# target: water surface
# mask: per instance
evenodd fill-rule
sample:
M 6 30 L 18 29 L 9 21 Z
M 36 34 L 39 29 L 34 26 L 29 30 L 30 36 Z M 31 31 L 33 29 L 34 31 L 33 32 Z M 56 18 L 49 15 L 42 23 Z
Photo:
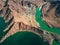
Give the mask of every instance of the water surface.
M 26 32 L 18 32 L 15 34 L 6 39 L 3 43 L 0 44 L 2 45 L 49 45 L 48 42 L 44 42 L 42 38 L 39 36 L 31 32 L 30 32 L 24 31 Z

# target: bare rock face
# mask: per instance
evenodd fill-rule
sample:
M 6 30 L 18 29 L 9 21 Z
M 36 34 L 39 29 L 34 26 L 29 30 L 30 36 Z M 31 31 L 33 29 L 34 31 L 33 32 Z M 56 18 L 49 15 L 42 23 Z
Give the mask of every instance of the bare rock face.
M 27 10 L 26 8 L 21 6 L 21 0 L 1 0 L 1 4 L 0 5 L 1 5 L 0 12 L 0 16 L 4 17 L 4 18 L 6 21 L 7 23 L 13 16 L 13 21 L 11 21 L 19 25 L 17 26 L 19 27 L 20 22 L 25 24 L 26 25 L 32 26 L 37 28 L 40 27 L 36 24 L 35 17 L 35 16 L 31 14 L 27 14 L 26 12 L 27 12 L 29 8 Z M 3 3 L 2 4 L 2 2 L 3 2 Z M 2 7 L 3 7 L 3 8 L 2 9 Z M 16 28 L 17 28 L 17 27 L 16 26 Z M 19 30 L 19 29 L 18 28 L 18 30 Z
M 29 0 L 27 1 L 27 0 L 0 0 L 0 17 L 3 17 L 4 18 L 5 22 L 9 22 L 9 24 L 8 24 L 7 28 L 3 32 L 6 32 L 7 30 L 10 29 L 8 32 L 5 36 L 4 35 L 2 39 L 1 42 L 3 42 L 6 38 L 9 37 L 10 35 L 13 35 L 15 33 L 19 31 L 30 31 L 36 33 L 36 34 L 41 35 L 44 37 L 45 35 L 44 35 L 44 31 L 42 31 L 39 29 L 40 26 L 37 23 L 35 19 L 35 9 L 36 9 L 36 6 L 40 6 L 44 1 L 43 0 Z M 56 7 L 51 8 L 51 9 L 49 8 L 51 6 L 51 3 L 47 3 L 47 5 L 45 5 L 45 7 L 43 8 L 44 11 L 43 11 L 44 16 L 43 19 L 45 22 L 47 22 L 48 25 L 53 25 L 54 27 L 60 27 L 60 18 L 57 18 L 57 17 L 60 17 L 58 16 L 56 17 L 56 15 L 59 15 L 59 12 L 57 11 L 56 15 L 55 15 Z M 46 37 L 49 36 L 50 34 L 51 38 L 50 37 L 47 39 L 50 41 L 54 38 L 51 36 L 50 32 L 49 34 L 46 34 Z M 56 6 L 57 6 L 57 5 Z M 58 14 L 57 13 L 58 13 Z M 51 39 L 51 40 L 50 39 Z
M 59 7 L 60 3 L 60 2 L 48 2 L 43 8 L 43 15 L 45 15 L 43 18 L 44 21 L 47 22 L 48 25 L 52 25 L 54 27 L 60 28 L 60 12 L 59 14 L 60 10 L 60 5 Z
M 34 11 L 33 15 L 32 13 L 30 7 L 29 9 L 27 5 L 27 8 L 26 5 L 24 6 L 21 5 L 21 0 L 1 0 L 0 3 L 1 7 L 0 5 L 0 17 L 3 17 L 5 21 L 5 22 L 9 22 L 7 28 L 2 32 L 5 32 L 9 29 L 8 33 L 4 36 L 3 37 L 1 41 L 1 42 L 5 40 L 8 36 L 12 35 L 17 32 L 20 31 L 29 31 L 34 32 L 38 34 L 39 32 L 39 34 L 42 33 L 43 33 L 43 31 L 39 31 L 40 29 L 39 30 L 39 25 L 37 25 L 35 18 L 35 14 L 34 16 L 35 11 L 34 8 L 32 11 Z M 28 12 L 28 13 L 27 14 L 27 12 Z M 29 15 L 29 13 L 30 13 L 30 14 Z

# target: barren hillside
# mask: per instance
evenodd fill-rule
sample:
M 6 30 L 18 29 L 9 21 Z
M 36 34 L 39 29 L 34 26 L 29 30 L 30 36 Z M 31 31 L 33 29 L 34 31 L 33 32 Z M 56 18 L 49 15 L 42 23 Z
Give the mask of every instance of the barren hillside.
M 2 36 L 2 38 L 1 42 L 7 38 L 8 36 L 12 35 L 17 32 L 22 31 L 30 31 L 35 33 L 39 35 L 43 35 L 44 38 L 47 38 L 47 40 L 51 42 L 54 37 L 49 33 L 50 34 L 44 35 L 44 32 L 46 32 L 39 29 L 40 27 L 38 23 L 36 22 L 35 17 L 35 12 L 36 6 L 40 7 L 43 2 L 44 4 L 44 1 L 42 0 L 0 0 L 0 17 L 4 17 L 3 18 L 7 24 L 9 21 L 8 27 L 7 25 L 6 30 L 5 28 L 3 32 L 5 32 L 9 29 L 11 30 L 7 31 L 9 32 L 5 34 L 7 35 Z M 54 27 L 60 28 L 60 7 L 59 9 L 60 4 L 59 6 L 60 3 L 56 3 L 55 1 L 55 4 L 54 4 L 50 2 L 46 2 L 48 3 L 43 7 L 42 11 L 43 10 L 42 14 L 45 16 L 41 18 L 46 22 L 49 27 L 53 27 L 56 28 Z M 59 39 L 60 39 L 58 36 L 56 37 Z M 54 33 L 53 35 L 55 36 Z M 51 5 L 53 4 L 53 6 Z M 54 7 L 54 5 L 55 5 L 55 6 Z M 10 29 L 10 27 L 11 27 L 11 28 Z M 49 35 L 50 35 L 50 36 L 49 37 Z M 48 38 L 47 37 L 48 35 Z

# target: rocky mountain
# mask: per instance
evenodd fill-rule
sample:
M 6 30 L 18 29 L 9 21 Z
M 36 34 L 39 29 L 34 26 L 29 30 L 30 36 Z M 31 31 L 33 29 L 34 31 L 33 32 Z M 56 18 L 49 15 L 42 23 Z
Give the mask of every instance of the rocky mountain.
M 1 6 L 0 6 L 0 17 L 3 17 L 6 23 L 9 22 L 7 28 L 3 31 L 6 32 L 11 27 L 11 28 L 5 36 L 3 36 L 3 38 L 2 38 L 4 40 L 7 37 L 19 31 L 26 31 L 26 30 L 28 31 L 31 30 L 32 32 L 34 31 L 34 32 L 40 32 L 40 31 L 38 31 L 39 30 L 38 28 L 39 28 L 39 25 L 36 24 L 36 20 L 35 19 L 34 13 L 32 14 L 32 12 L 29 9 L 27 9 L 28 7 L 24 7 L 21 5 L 21 0 L 0 0 L 0 4 Z M 31 14 L 28 14 L 28 13 L 31 13 Z M 34 10 L 31 10 L 34 11 Z M 42 33 L 42 30 L 41 33 Z M 29 11 L 29 12 L 28 11 Z M 28 13 L 27 13 L 28 12 Z M 13 25 L 13 26 L 12 25 Z M 12 27 L 11 26 L 12 26 Z
M 19 31 L 30 31 L 36 33 L 36 34 L 41 35 L 48 40 L 50 42 L 51 42 L 53 38 L 54 39 L 54 38 L 51 33 L 48 33 L 48 34 L 44 34 L 45 31 L 43 31 L 39 29 L 40 26 L 39 26 L 39 24 L 37 24 L 36 20 L 35 20 L 35 10 L 37 5 L 38 7 L 41 6 L 42 3 L 44 3 L 44 0 L 0 0 L 0 17 L 3 17 L 4 20 L 5 20 L 6 23 L 9 22 L 7 28 L 3 32 L 6 32 L 9 29 L 8 33 L 6 33 L 6 35 L 3 36 L 1 40 L 1 42 L 4 41 L 8 36 L 13 35 L 15 33 Z M 60 28 L 60 13 L 59 13 L 60 12 L 60 8 L 59 7 L 60 7 L 60 5 L 59 5 L 60 3 L 59 2 L 57 3 L 57 2 L 53 2 L 53 3 L 52 2 L 47 2 L 47 4 L 43 7 L 43 14 L 44 14 L 44 17 L 42 17 L 43 19 L 48 24 L 48 26 L 50 26 L 50 27 L 57 27 Z M 57 36 L 57 38 L 56 39 L 59 38 L 60 39 L 60 38 Z M 47 39 L 47 36 L 49 36 Z M 53 35 L 56 36 L 53 34 Z M 50 35 L 50 36 L 49 36 Z

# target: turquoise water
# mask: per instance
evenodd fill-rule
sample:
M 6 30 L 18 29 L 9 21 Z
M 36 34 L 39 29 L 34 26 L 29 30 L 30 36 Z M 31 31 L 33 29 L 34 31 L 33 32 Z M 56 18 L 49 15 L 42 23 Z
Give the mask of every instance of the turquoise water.
M 3 43 L 0 44 L 2 45 L 49 45 L 48 42 L 44 42 L 42 38 L 35 34 L 34 33 L 25 31 L 26 32 L 18 32 L 15 34 L 6 39 Z
M 42 16 L 42 12 L 43 11 L 39 10 L 38 6 L 36 9 L 36 15 L 35 13 L 36 20 L 40 25 L 40 29 L 43 30 L 50 32 L 55 33 L 60 35 L 60 28 L 52 28 L 47 26 L 47 25 L 42 19 L 41 14 Z
M 42 15 L 42 11 L 40 9 L 40 12 L 38 6 L 36 9 L 36 13 L 35 18 L 36 16 L 36 20 L 40 25 L 40 29 L 50 32 L 55 33 L 59 35 L 60 35 L 60 28 L 52 28 L 48 27 L 46 23 L 42 20 L 41 15 Z M 55 39 L 52 43 L 54 44 L 51 45 L 60 45 L 60 43 L 57 41 Z

